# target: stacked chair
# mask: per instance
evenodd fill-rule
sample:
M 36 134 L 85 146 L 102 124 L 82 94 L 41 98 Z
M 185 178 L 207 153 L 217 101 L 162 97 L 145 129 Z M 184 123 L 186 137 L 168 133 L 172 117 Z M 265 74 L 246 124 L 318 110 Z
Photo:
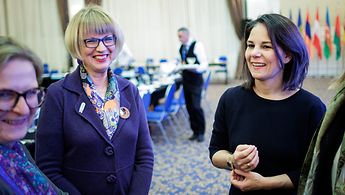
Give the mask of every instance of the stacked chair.
M 207 92 L 211 78 L 211 71 L 207 71 L 206 73 L 206 77 L 204 81 L 204 84 L 202 94 L 202 104 L 204 105 L 205 109 L 205 115 L 211 115 L 213 114 L 213 110 L 212 110 L 211 106 L 206 97 L 207 93 Z
M 176 136 L 177 134 L 177 133 L 175 125 L 173 124 L 171 116 L 169 110 L 170 112 L 173 102 L 174 98 L 174 94 L 176 90 L 176 84 L 174 83 L 175 84 L 168 85 L 165 95 L 165 101 L 163 105 L 163 109 L 150 111 L 147 106 L 147 119 L 150 125 L 151 124 L 156 124 L 159 128 L 162 133 L 163 137 L 167 143 L 171 143 L 167 136 L 166 129 L 163 125 L 163 121 L 168 121 L 168 122 L 175 134 Z

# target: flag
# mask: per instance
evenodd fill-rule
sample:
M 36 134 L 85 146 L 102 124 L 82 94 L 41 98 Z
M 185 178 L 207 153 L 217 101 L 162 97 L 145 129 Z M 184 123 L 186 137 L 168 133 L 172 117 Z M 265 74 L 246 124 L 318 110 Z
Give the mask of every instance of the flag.
M 326 20 L 325 33 L 324 50 L 324 57 L 325 55 L 326 59 L 328 59 L 332 53 L 332 48 L 331 35 L 330 28 L 329 11 L 327 6 L 326 15 Z
M 344 34 L 343 32 L 342 41 L 342 45 L 345 49 L 345 26 L 344 24 L 343 30 Z
M 311 59 L 313 58 L 312 47 L 312 41 L 310 25 L 309 16 L 308 10 L 307 9 L 306 17 L 305 32 L 305 41 L 308 51 L 309 55 Z
M 302 22 L 301 13 L 301 9 L 299 9 L 298 18 L 297 25 L 300 32 L 302 33 Z
M 316 11 L 315 22 L 314 20 L 313 37 L 313 44 L 316 49 L 317 53 L 317 55 L 321 61 L 322 58 L 322 52 L 320 38 L 321 37 L 320 34 L 321 34 L 320 32 L 319 15 L 318 8 Z
M 343 58 L 343 63 L 345 60 L 345 48 L 344 50 L 345 46 L 345 23 L 343 27 L 343 28 L 342 43 L 343 44 L 341 44 L 343 48 L 342 52 Z
M 336 17 L 335 27 L 334 38 L 334 43 L 336 47 L 336 60 L 338 60 L 340 58 L 341 54 L 341 49 L 340 32 L 341 30 L 339 13 Z

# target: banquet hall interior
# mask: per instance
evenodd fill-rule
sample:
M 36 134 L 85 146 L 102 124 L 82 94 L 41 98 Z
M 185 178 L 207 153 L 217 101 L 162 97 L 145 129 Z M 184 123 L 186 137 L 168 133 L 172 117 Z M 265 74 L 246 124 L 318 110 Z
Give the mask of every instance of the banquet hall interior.
M 125 43 L 122 53 L 110 66 L 114 73 L 129 80 L 136 85 L 143 100 L 146 94 L 150 94 L 147 105 L 147 112 L 166 102 L 169 86 L 176 84 L 177 88 L 173 95 L 175 110 L 169 113 L 166 120 L 148 122 L 155 156 L 153 176 L 149 194 L 227 194 L 230 187 L 229 172 L 214 167 L 210 160 L 208 151 L 216 109 L 221 95 L 229 88 L 240 85 L 244 82 L 242 72 L 243 60 L 243 32 L 246 23 L 265 13 L 278 13 L 291 19 L 299 28 L 304 38 L 314 37 L 316 20 L 320 25 L 320 39 L 322 54 L 318 55 L 318 48 L 311 43 L 309 70 L 302 87 L 318 96 L 327 107 L 335 93 L 335 89 L 329 89 L 330 84 L 345 71 L 345 8 L 343 0 L 301 0 L 297 1 L 275 0 L 28 0 L 0 0 L 0 35 L 10 37 L 26 45 L 36 53 L 43 61 L 43 79 L 41 85 L 47 88 L 51 84 L 63 78 L 78 67 L 77 60 L 70 56 L 65 46 L 64 33 L 68 23 L 73 15 L 88 4 L 98 4 L 120 25 L 125 37 Z M 203 74 L 204 82 L 201 100 L 206 122 L 205 141 L 193 142 L 188 139 L 193 133 L 189 124 L 189 117 L 185 103 L 179 101 L 182 89 L 182 75 L 175 68 L 182 64 L 179 49 L 181 45 L 176 32 L 181 27 L 188 27 L 192 37 L 203 44 L 207 58 L 208 68 Z M 34 154 L 35 134 L 39 111 L 36 118 L 23 142 Z M 331 42 L 331 50 L 326 50 L 326 27 L 330 28 Z M 340 43 L 334 41 L 339 27 Z M 340 27 L 337 26 L 336 18 L 340 18 Z

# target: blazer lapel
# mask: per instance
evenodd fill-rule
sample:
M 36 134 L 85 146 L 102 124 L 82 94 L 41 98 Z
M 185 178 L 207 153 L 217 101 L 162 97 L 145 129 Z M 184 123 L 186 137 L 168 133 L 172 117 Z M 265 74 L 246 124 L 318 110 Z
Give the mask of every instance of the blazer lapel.
M 70 74 L 66 76 L 63 86 L 67 89 L 75 93 L 79 94 L 79 98 L 75 105 L 75 111 L 83 118 L 91 124 L 94 128 L 101 136 L 104 140 L 111 144 L 111 142 L 106 132 L 106 130 L 102 122 L 96 112 L 94 107 L 91 103 L 89 99 L 84 92 L 81 81 L 80 76 L 80 68 L 78 65 L 77 69 Z M 131 115 L 132 113 L 131 107 L 131 103 L 127 100 L 126 95 L 123 91 L 129 86 L 129 82 L 126 79 L 116 76 L 118 82 L 120 93 L 120 107 L 124 107 L 128 109 Z M 117 129 L 111 140 L 113 140 L 120 132 L 123 126 L 131 117 L 130 115 L 129 118 L 125 119 L 120 117 Z
M 94 128 L 101 136 L 101 137 L 109 143 L 110 143 L 110 141 L 105 128 L 102 122 L 96 112 L 94 107 L 90 102 L 90 101 L 86 95 L 85 94 L 81 94 L 75 106 L 75 111 L 83 118 L 91 124 Z
M 129 113 L 129 118 L 121 117 L 121 113 L 120 115 L 118 125 L 116 131 L 111 140 L 113 141 L 118 135 L 122 130 L 124 125 L 128 119 L 129 121 L 132 116 L 130 116 L 134 114 L 132 108 L 131 110 L 131 105 L 132 105 L 127 99 L 126 97 L 122 97 L 126 94 L 125 93 L 121 93 L 120 100 L 120 110 L 123 107 L 128 109 Z

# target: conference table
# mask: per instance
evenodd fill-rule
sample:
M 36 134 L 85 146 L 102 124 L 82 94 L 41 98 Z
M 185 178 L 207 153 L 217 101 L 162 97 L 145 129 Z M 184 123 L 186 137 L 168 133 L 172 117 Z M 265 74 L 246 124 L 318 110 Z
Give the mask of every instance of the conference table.
M 135 72 L 135 68 L 131 67 L 129 70 L 125 70 L 121 73 L 121 77 L 125 78 L 132 82 L 132 83 L 138 87 L 141 97 L 144 93 L 151 92 L 151 105 L 157 105 L 160 99 L 164 98 L 166 88 L 170 84 L 176 83 L 178 89 L 182 82 L 181 74 L 177 73 L 165 73 L 161 74 L 158 69 L 148 71 L 143 75 L 139 75 Z M 41 86 L 47 88 L 53 83 L 63 78 L 66 74 L 53 73 L 55 74 L 47 74 L 43 75 Z
M 151 101 L 150 105 L 154 106 L 153 107 L 159 104 L 160 99 L 164 98 L 165 97 L 165 93 L 168 85 L 170 85 L 174 83 L 176 84 L 176 90 L 178 90 L 182 83 L 182 79 L 181 75 L 177 74 L 173 74 L 175 75 L 170 75 L 165 77 L 161 77 L 159 80 L 155 80 L 150 84 L 141 84 L 137 86 L 139 90 L 139 91 L 142 98 L 144 94 L 148 92 L 151 94 Z

